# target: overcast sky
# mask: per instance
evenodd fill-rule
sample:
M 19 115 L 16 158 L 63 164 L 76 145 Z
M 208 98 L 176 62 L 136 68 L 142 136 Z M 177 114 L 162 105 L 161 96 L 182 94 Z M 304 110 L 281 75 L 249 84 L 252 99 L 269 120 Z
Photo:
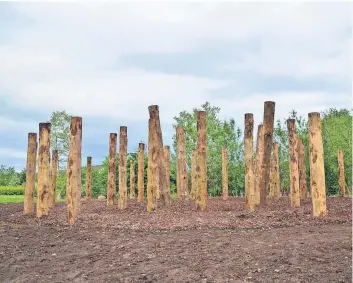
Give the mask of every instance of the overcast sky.
M 66 2 L 29 4 L 24 2 L 0 2 L 0 164 L 12 165 L 18 170 L 26 166 L 27 132 L 38 132 L 38 123 L 49 119 L 51 112 L 55 110 L 65 110 L 70 114 L 83 117 L 83 160 L 92 155 L 94 163 L 99 163 L 108 153 L 109 132 L 118 132 L 121 125 L 128 126 L 129 151 L 136 150 L 139 141 L 147 141 L 148 105 L 159 104 L 165 145 L 171 143 L 173 117 L 181 111 L 198 107 L 207 100 L 221 108 L 221 117 L 234 117 L 237 124 L 242 127 L 245 113 L 253 113 L 256 124 L 261 123 L 263 112 L 263 102 L 269 100 L 276 101 L 276 118 L 284 119 L 293 107 L 306 118 L 308 112 L 323 110 L 330 107 L 352 107 L 350 65 L 352 61 L 350 56 L 352 27 L 350 19 L 351 3 L 320 2 L 254 3 L 229 2 L 125 2 L 98 3 Z

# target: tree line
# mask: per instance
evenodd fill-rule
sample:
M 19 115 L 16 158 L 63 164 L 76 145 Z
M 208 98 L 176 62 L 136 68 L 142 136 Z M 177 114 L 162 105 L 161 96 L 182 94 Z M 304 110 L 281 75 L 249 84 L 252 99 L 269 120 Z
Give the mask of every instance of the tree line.
M 178 126 L 184 126 L 186 159 L 188 171 L 191 172 L 191 150 L 196 149 L 197 133 L 197 111 L 206 111 L 207 143 L 207 167 L 208 195 L 213 196 L 219 196 L 222 192 L 222 147 L 226 146 L 228 150 L 228 171 L 229 195 L 243 195 L 245 190 L 244 140 L 242 131 L 233 118 L 221 120 L 219 116 L 221 109 L 206 102 L 200 108 L 181 112 L 175 117 L 173 125 L 174 131 L 172 146 L 174 150 L 171 154 L 171 172 L 170 176 L 171 196 L 176 195 L 176 138 L 175 131 Z M 337 155 L 339 150 L 343 151 L 344 156 L 345 176 L 347 189 L 351 194 L 352 182 L 352 110 L 331 108 L 321 112 L 325 167 L 326 187 L 327 195 L 334 195 L 339 193 Z M 295 119 L 297 137 L 302 138 L 305 149 L 305 161 L 307 173 L 307 183 L 310 191 L 309 141 L 308 130 L 308 121 L 306 117 L 299 116 L 296 111 L 292 110 L 285 119 L 275 121 L 274 140 L 279 146 L 279 161 L 281 188 L 283 192 L 289 191 L 289 168 L 287 119 Z M 71 116 L 64 111 L 54 111 L 51 116 L 50 121 L 52 125 L 51 136 L 51 148 L 58 150 L 59 160 L 59 169 L 57 179 L 57 190 L 61 190 L 61 195 L 65 197 L 66 185 L 66 163 L 69 146 L 69 128 Z M 108 155 L 101 164 L 92 167 L 92 196 L 106 195 L 108 178 Z M 0 186 L 9 186 L 24 185 L 26 176 L 25 169 L 18 173 L 12 166 L 0 165 Z M 136 152 L 130 152 L 127 156 L 127 185 L 130 186 L 130 160 L 134 160 L 135 166 L 135 176 L 137 176 L 137 149 Z M 84 194 L 86 175 L 85 165 L 82 169 L 82 189 Z M 144 184 L 147 189 L 147 149 L 145 155 L 145 173 Z M 257 125 L 254 125 L 254 158 L 255 160 L 256 137 Z M 117 176 L 116 181 L 118 187 L 119 174 L 117 166 L 116 172 Z M 189 174 L 189 188 L 191 185 L 191 174 Z M 116 157 L 119 165 L 119 152 Z

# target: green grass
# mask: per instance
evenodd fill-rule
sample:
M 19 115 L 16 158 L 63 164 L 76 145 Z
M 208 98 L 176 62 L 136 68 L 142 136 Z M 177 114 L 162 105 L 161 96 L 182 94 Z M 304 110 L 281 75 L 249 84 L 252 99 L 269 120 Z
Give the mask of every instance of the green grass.
M 0 195 L 0 203 L 23 203 L 24 199 L 24 195 Z M 66 200 L 67 199 L 63 199 L 55 202 L 65 202 Z M 36 199 L 34 199 L 34 202 L 36 202 Z

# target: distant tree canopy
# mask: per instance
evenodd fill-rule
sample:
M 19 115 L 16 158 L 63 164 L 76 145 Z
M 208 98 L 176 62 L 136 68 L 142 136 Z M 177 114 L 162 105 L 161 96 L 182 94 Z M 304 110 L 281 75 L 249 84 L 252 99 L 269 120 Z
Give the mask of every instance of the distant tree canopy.
M 233 119 L 223 120 L 219 118 L 220 108 L 207 102 L 199 108 L 188 111 L 183 111 L 174 117 L 174 123 L 173 148 L 176 153 L 176 138 L 175 131 L 177 126 L 183 126 L 185 133 L 185 142 L 187 162 L 189 173 L 191 168 L 191 151 L 196 148 L 197 138 L 197 110 L 206 111 L 207 134 L 207 167 L 208 193 L 213 196 L 220 195 L 222 190 L 222 147 L 227 145 L 228 149 L 229 191 L 230 195 L 244 194 L 244 175 L 245 171 L 243 150 L 244 144 L 242 132 Z M 339 190 L 338 179 L 338 165 L 337 156 L 338 150 L 342 150 L 344 154 L 344 160 L 346 184 L 349 192 L 351 192 L 352 184 L 352 110 L 331 108 L 321 113 L 324 152 L 326 183 L 326 187 L 328 195 L 337 194 Z M 296 111 L 292 110 L 287 118 L 275 122 L 274 139 L 279 145 L 279 155 L 281 186 L 282 190 L 289 191 L 288 135 L 287 128 L 287 119 L 295 119 L 297 137 L 302 137 L 305 148 L 305 160 L 308 186 L 310 190 L 309 146 L 308 125 L 307 118 L 299 116 Z M 52 129 L 51 145 L 53 149 L 57 149 L 61 155 L 61 167 L 57 179 L 57 188 L 65 195 L 66 179 L 66 161 L 69 145 L 69 127 L 71 116 L 64 111 L 54 111 L 51 117 Z M 106 194 L 108 171 L 108 157 L 106 157 L 98 168 L 92 168 L 92 195 Z M 18 173 L 10 166 L 0 165 L 0 186 L 7 186 L 24 185 L 26 176 L 25 169 Z M 176 156 L 172 152 L 171 161 L 171 172 L 170 177 L 172 194 L 176 194 Z M 130 185 L 130 159 L 135 160 L 135 175 L 137 179 L 137 148 L 135 152 L 128 153 L 127 162 L 127 184 Z M 145 146 L 145 192 L 147 187 L 147 151 L 148 145 Z M 86 168 L 82 167 L 82 193 L 84 194 L 86 178 Z M 117 153 L 116 183 L 118 188 L 118 175 L 119 153 Z M 254 144 L 256 141 L 257 125 L 254 125 Z M 188 187 L 192 185 L 190 179 Z M 137 184 L 135 188 L 137 194 Z

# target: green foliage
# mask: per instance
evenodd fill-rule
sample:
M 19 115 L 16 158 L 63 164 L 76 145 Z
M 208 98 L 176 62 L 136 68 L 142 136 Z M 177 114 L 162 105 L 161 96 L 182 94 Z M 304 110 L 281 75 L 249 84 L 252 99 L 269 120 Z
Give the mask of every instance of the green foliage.
M 329 194 L 336 194 L 339 192 L 338 177 L 338 150 L 342 150 L 344 157 L 345 174 L 346 184 L 349 190 L 351 191 L 352 185 L 352 112 L 347 109 L 342 109 L 338 110 L 334 108 L 330 108 L 321 114 L 322 120 L 322 127 L 324 151 L 325 171 L 325 180 L 327 189 Z
M 54 111 L 51 116 L 50 120 L 51 124 L 51 139 L 50 137 L 51 149 L 58 150 L 58 158 L 59 168 L 63 168 L 65 167 L 69 150 L 69 140 L 70 126 L 71 116 L 64 111 Z
M 192 150 L 197 148 L 197 111 L 206 111 L 206 122 L 207 162 L 208 193 L 212 195 L 220 195 L 222 191 L 222 146 L 228 147 L 229 184 L 229 195 L 238 195 L 244 191 L 244 175 L 245 169 L 243 159 L 243 140 L 241 131 L 235 124 L 234 119 L 224 120 L 220 120 L 218 116 L 220 111 L 219 107 L 212 106 L 208 101 L 199 109 L 194 109 L 190 112 L 184 111 L 179 113 L 178 117 L 174 117 L 175 124 L 173 124 L 174 130 L 178 126 L 183 126 L 185 134 L 185 141 L 187 165 L 189 172 L 191 168 L 191 156 Z M 176 156 L 172 153 L 171 164 L 171 175 L 176 180 Z M 176 152 L 176 136 L 174 133 L 173 140 L 173 144 L 174 152 Z M 189 185 L 191 185 L 190 175 L 189 177 Z
M 24 195 L 24 186 L 0 186 L 0 195 Z

